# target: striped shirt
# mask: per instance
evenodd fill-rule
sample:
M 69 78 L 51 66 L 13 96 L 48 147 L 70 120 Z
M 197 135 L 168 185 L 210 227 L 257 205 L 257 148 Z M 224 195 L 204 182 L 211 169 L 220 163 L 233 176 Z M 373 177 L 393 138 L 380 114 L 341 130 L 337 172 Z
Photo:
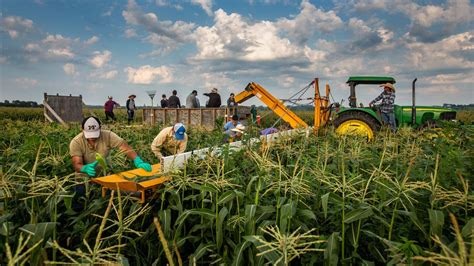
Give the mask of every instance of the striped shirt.
M 373 103 L 380 101 L 378 100 L 382 100 L 380 107 L 380 111 L 384 113 L 389 113 L 393 112 L 394 108 L 395 97 L 395 93 L 390 91 L 383 91 L 380 95 L 373 100 L 370 104 L 375 104 Z

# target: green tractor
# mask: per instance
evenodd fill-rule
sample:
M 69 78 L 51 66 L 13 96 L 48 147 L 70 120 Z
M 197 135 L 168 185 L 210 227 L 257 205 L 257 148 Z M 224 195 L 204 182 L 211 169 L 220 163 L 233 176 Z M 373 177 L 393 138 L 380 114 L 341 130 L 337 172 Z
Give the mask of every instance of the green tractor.
M 346 83 L 350 86 L 349 107 L 340 107 L 334 120 L 335 129 L 338 134 L 356 134 L 366 136 L 370 139 L 374 138 L 374 133 L 380 129 L 382 125 L 382 121 L 380 113 L 377 107 L 358 107 L 355 89 L 357 85 L 362 84 L 377 85 L 385 83 L 396 84 L 395 78 L 389 77 L 367 76 L 351 76 Z M 415 78 L 412 83 L 412 106 L 403 106 L 395 105 L 394 109 L 397 126 L 398 128 L 408 126 L 415 128 L 422 128 L 434 126 L 438 120 L 454 120 L 456 117 L 456 111 L 452 109 L 427 106 L 415 106 L 415 83 L 417 79 Z

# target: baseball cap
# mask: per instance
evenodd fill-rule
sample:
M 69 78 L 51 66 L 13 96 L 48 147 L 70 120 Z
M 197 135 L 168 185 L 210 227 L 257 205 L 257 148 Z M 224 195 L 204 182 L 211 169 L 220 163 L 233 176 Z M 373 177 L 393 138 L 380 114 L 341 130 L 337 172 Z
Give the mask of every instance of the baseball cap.
M 183 124 L 182 123 L 178 123 L 174 125 L 175 138 L 178 140 L 183 140 L 185 135 L 186 130 Z
M 93 138 L 98 138 L 100 135 L 100 125 L 98 120 L 94 117 L 91 117 L 87 118 L 83 125 L 83 130 L 84 136 L 86 139 Z

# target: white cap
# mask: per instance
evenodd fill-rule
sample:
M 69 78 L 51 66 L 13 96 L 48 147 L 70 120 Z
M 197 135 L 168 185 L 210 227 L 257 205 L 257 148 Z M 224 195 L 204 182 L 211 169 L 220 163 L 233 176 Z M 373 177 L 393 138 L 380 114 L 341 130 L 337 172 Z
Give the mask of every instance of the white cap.
M 100 125 L 96 118 L 92 117 L 89 117 L 85 122 L 83 128 L 84 137 L 87 139 L 92 138 L 98 138 L 100 135 Z
M 244 125 L 240 124 L 239 123 L 236 127 L 231 129 L 231 131 L 237 132 L 244 133 L 245 127 Z

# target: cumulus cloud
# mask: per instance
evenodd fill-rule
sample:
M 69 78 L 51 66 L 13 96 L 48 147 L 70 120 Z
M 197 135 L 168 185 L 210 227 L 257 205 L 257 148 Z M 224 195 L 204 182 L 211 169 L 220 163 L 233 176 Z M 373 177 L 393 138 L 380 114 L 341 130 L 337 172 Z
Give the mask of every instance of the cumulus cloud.
M 193 27 L 194 29 L 194 24 L 181 21 L 177 21 L 174 23 L 170 21 L 160 21 L 157 15 L 153 13 L 146 13 L 138 6 L 134 0 L 129 0 L 127 7 L 127 9 L 122 12 L 123 17 L 124 17 L 127 24 L 137 26 L 141 26 L 145 27 L 148 32 L 153 33 L 167 37 L 181 42 L 185 40 Z
M 10 37 L 10 38 L 14 39 L 25 33 L 30 32 L 33 30 L 33 21 L 31 20 L 16 16 L 9 16 L 2 18 L 0 21 L 0 31 L 2 31 L 7 32 Z
M 99 40 L 100 39 L 96 36 L 94 36 L 84 42 L 86 45 L 91 45 L 97 43 Z
M 88 61 L 95 67 L 98 68 L 102 67 L 108 63 L 111 60 L 112 54 L 110 51 L 106 50 L 102 52 L 96 51 L 95 50 L 93 58 Z
M 107 80 L 113 79 L 118 75 L 118 71 L 116 70 L 112 70 L 108 71 L 99 71 L 91 73 L 91 75 L 90 76 L 94 78 L 106 79 Z
M 196 5 L 200 5 L 203 10 L 205 11 L 208 16 L 212 16 L 213 12 L 212 11 L 212 0 L 191 0 L 191 3 Z
M 469 0 L 447 0 L 445 3 L 420 5 L 414 1 L 408 0 L 352 0 L 348 3 L 342 0 L 342 5 L 347 5 L 352 6 L 359 11 L 366 11 L 376 9 L 382 9 L 391 13 L 403 13 L 411 22 L 409 29 L 409 34 L 413 37 L 422 42 L 435 42 L 453 34 L 454 30 L 457 26 L 465 25 L 474 20 L 474 8 Z
M 210 27 L 205 26 L 196 28 L 194 36 L 198 50 L 197 55 L 192 59 L 199 60 L 232 60 L 250 62 L 259 62 L 277 60 L 287 60 L 286 64 L 295 61 L 299 62 L 308 61 L 308 57 L 317 58 L 325 57 L 317 51 L 313 51 L 309 48 L 301 47 L 293 43 L 287 38 L 281 37 L 279 30 L 276 24 L 268 21 L 263 21 L 254 23 L 247 21 L 239 14 L 234 13 L 228 14 L 220 8 L 214 15 L 214 25 Z
M 471 71 L 467 73 L 443 74 L 439 74 L 429 78 L 428 81 L 432 84 L 448 84 L 459 83 L 472 84 L 472 78 L 474 75 L 474 71 Z
M 174 49 L 183 43 L 191 41 L 190 36 L 192 35 L 192 31 L 195 27 L 195 23 L 189 23 L 182 21 L 161 21 L 155 13 L 146 13 L 138 6 L 134 0 L 128 0 L 127 9 L 122 12 L 122 14 L 128 26 L 133 27 L 144 27 L 150 35 L 145 39 L 160 49 L 162 49 L 167 52 L 171 46 Z M 136 35 L 134 31 L 126 31 L 126 36 L 131 37 Z M 172 42 L 172 46 L 168 45 Z M 164 46 L 164 48 L 160 47 Z
M 394 34 L 393 32 L 381 26 L 375 29 L 368 26 L 366 22 L 360 19 L 356 18 L 350 18 L 348 22 L 349 29 L 351 29 L 355 37 L 349 47 L 350 52 L 373 51 L 379 51 L 383 49 L 391 48 L 395 45 L 392 41 Z
M 47 56 L 50 57 L 61 57 L 68 58 L 72 58 L 76 55 L 73 52 L 66 48 L 60 48 L 56 49 L 52 48 L 47 50 Z
M 124 69 L 128 76 L 128 82 L 134 84 L 150 84 L 158 77 L 160 77 L 160 83 L 169 83 L 173 81 L 173 73 L 171 68 L 164 66 L 157 67 L 153 67 L 149 65 L 145 65 L 137 69 L 132 67 L 128 67 Z
M 181 10 L 184 8 L 180 5 L 178 4 L 174 4 L 170 2 L 172 1 L 162 0 L 156 0 L 155 3 L 157 6 L 162 7 L 171 7 L 176 9 L 177 10 Z
M 68 64 L 63 65 L 63 69 L 66 74 L 72 76 L 76 74 L 77 73 L 75 67 L 75 65 L 70 63 L 66 63 Z
M 77 43 L 79 40 L 79 38 L 74 39 L 66 37 L 65 37 L 60 34 L 52 35 L 54 34 L 48 34 L 41 42 L 44 44 L 54 47 L 68 47 L 74 43 Z
M 30 88 L 35 86 L 38 85 L 38 80 L 25 77 L 18 77 L 20 78 L 15 78 L 14 81 L 19 87 L 26 88 Z
M 446 69 L 450 68 L 470 70 L 474 67 L 474 60 L 473 56 L 474 52 L 474 31 L 456 34 L 443 39 L 437 42 L 433 43 L 412 42 L 407 44 L 409 52 L 407 56 L 408 61 L 415 67 L 423 70 Z
M 323 10 L 317 8 L 306 0 L 302 0 L 300 7 L 300 13 L 293 19 L 289 19 L 285 18 L 281 19 L 276 23 L 276 27 L 286 31 L 289 36 L 301 44 L 306 43 L 311 36 L 317 31 L 327 33 L 339 28 L 343 25 L 342 19 L 333 11 L 324 12 Z
M 137 36 L 137 34 L 135 30 L 133 29 L 126 29 L 125 32 L 125 37 L 130 38 Z

